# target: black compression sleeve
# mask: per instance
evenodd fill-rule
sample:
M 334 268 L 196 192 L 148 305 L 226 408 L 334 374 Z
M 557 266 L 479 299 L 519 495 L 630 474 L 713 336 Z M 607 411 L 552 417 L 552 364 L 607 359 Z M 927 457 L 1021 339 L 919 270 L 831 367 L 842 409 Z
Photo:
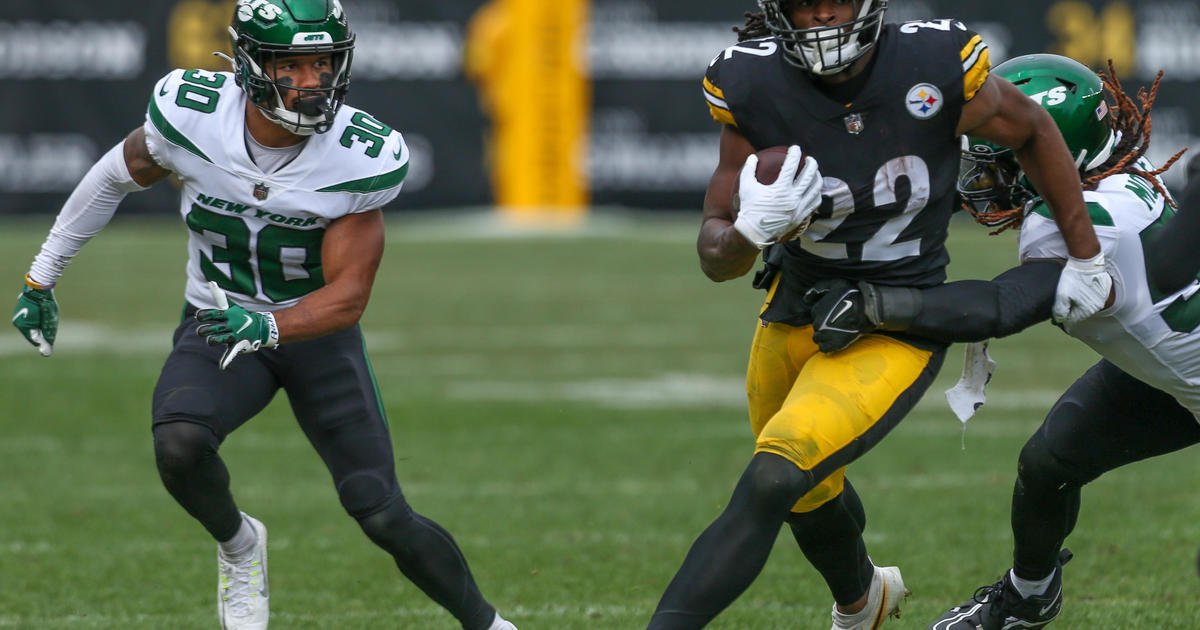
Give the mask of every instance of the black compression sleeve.
M 1194 281 L 1200 271 L 1200 256 L 1195 256 L 1196 242 L 1200 235 L 1200 156 L 1191 160 L 1188 171 L 1188 184 L 1179 200 L 1179 210 L 1175 217 L 1145 242 L 1145 251 L 1154 253 L 1147 262 L 1147 273 L 1151 286 L 1165 294 L 1175 293 Z
M 1062 265 L 1054 261 L 1033 261 L 1005 271 L 991 281 L 968 280 L 948 283 L 922 291 L 922 309 L 908 326 L 907 331 L 932 340 L 944 342 L 972 342 L 1010 335 L 1049 318 Z

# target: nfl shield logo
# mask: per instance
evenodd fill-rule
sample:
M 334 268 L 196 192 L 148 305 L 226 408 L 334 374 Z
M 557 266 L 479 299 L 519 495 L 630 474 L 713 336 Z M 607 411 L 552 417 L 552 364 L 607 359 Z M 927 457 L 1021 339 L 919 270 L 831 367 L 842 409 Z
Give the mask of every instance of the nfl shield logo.
M 848 115 L 844 119 L 846 129 L 850 134 L 857 135 L 861 133 L 864 129 L 864 123 L 861 115 L 856 113 Z
M 263 183 L 259 183 L 254 186 L 253 195 L 256 200 L 262 201 L 266 199 L 268 195 L 269 191 L 269 187 Z

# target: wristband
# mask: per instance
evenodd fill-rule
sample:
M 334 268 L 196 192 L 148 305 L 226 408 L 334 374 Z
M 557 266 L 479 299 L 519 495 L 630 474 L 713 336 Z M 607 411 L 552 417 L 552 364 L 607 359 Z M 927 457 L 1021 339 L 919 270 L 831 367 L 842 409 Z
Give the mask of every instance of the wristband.
M 24 277 L 25 284 L 30 288 L 36 290 L 51 290 L 55 285 L 55 283 L 43 284 L 34 281 L 28 273 Z

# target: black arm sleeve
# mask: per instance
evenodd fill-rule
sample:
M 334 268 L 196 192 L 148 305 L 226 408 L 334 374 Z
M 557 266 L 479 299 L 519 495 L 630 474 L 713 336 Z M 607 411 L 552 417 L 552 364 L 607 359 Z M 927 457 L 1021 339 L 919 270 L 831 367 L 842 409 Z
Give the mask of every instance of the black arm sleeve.
M 1006 271 L 990 281 L 968 280 L 948 283 L 922 291 L 922 308 L 907 328 L 908 332 L 936 341 L 947 342 L 973 342 L 1011 335 L 1050 317 L 1062 265 L 1054 261 L 1036 261 L 1023 264 Z
M 1154 252 L 1147 262 L 1147 275 L 1151 286 L 1164 294 L 1175 293 L 1194 281 L 1200 271 L 1200 256 L 1196 256 L 1196 243 L 1200 236 L 1200 155 L 1190 161 L 1187 177 L 1188 184 L 1179 200 L 1179 210 L 1175 217 L 1148 239 L 1145 245 L 1146 252 Z

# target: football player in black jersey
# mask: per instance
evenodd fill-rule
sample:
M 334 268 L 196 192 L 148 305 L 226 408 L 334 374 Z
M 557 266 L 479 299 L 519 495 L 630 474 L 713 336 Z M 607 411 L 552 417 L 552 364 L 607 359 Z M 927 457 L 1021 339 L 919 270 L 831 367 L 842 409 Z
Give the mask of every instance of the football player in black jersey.
M 1151 139 L 1150 115 L 1159 83 L 1142 93 L 1140 109 L 1123 89 L 1111 66 L 1102 78 L 1080 63 L 1057 55 L 1035 54 L 1009 60 L 993 69 L 1031 95 L 1059 92 L 1043 100 L 1079 161 L 1087 201 L 1115 277 L 1111 306 L 1099 316 L 1066 330 L 1104 357 L 1064 391 L 1020 452 L 1011 504 L 1014 563 L 995 583 L 976 589 L 967 601 L 944 612 L 927 630 L 1034 630 L 1052 623 L 1064 608 L 1064 565 L 1072 555 L 1062 547 L 1077 524 L 1084 486 L 1108 472 L 1136 461 L 1168 454 L 1200 443 L 1200 392 L 1195 348 L 1200 347 L 1200 312 L 1194 304 L 1200 258 L 1194 255 L 1200 220 L 1200 158 L 1192 159 L 1185 187 L 1176 204 L 1158 178 L 1183 154 L 1182 150 L 1157 169 L 1144 156 Z M 1006 152 L 968 139 L 958 186 L 976 220 L 998 233 L 1020 225 L 1019 264 L 989 281 L 963 280 L 923 290 L 832 280 L 821 280 L 810 293 L 813 321 L 821 322 L 813 336 L 823 352 L 836 352 L 880 327 L 945 342 L 977 342 L 1008 336 L 1049 318 L 1060 267 L 1059 242 L 1036 197 Z M 990 370 L 981 370 L 971 386 L 962 382 L 947 394 L 963 398 L 955 413 L 965 421 L 979 404 Z M 978 346 L 966 350 L 967 357 L 985 356 Z M 1113 105 L 1101 106 L 1107 91 Z
M 703 628 L 750 585 L 765 563 L 782 524 L 788 523 L 803 553 L 825 579 L 833 595 L 833 630 L 876 628 L 898 608 L 907 591 L 896 567 L 877 568 L 868 557 L 862 535 L 866 513 L 845 475 L 845 467 L 880 441 L 915 404 L 941 367 L 946 346 L 896 334 L 874 335 L 833 356 L 819 353 L 801 296 L 819 279 L 843 277 L 911 287 L 928 287 L 943 283 L 948 256 L 943 245 L 955 197 L 961 135 L 968 133 L 1011 148 L 1051 208 L 1072 256 L 1057 290 L 1056 316 L 1071 322 L 1101 309 L 1111 283 L 1082 199 L 1077 169 L 1050 115 L 1009 83 L 989 75 L 988 49 L 977 34 L 951 19 L 883 25 L 886 0 L 758 0 L 763 13 L 751 15 L 736 44 L 719 53 L 707 70 L 702 87 L 713 117 L 722 124 L 718 165 L 708 185 L 697 248 L 704 273 L 717 282 L 739 277 L 751 270 L 760 250 L 767 248 L 767 268 L 755 280 L 769 291 L 751 351 L 746 387 L 757 448 L 723 513 L 698 538 L 662 598 L 648 626 L 651 630 Z M 781 144 L 792 147 L 776 182 L 766 186 L 755 179 L 756 151 Z M 810 220 L 797 240 L 779 242 Z M 733 211 L 733 184 L 738 181 L 739 210 Z

